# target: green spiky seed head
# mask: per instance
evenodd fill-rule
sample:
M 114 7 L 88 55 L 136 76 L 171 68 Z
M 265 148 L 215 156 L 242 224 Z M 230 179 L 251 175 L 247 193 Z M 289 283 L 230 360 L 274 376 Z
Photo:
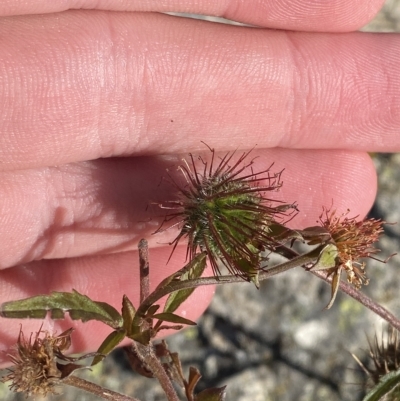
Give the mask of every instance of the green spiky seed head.
M 246 152 L 237 157 L 235 152 L 228 153 L 217 161 L 214 150 L 210 149 L 212 159 L 208 162 L 199 156 L 197 164 L 193 155 L 179 167 L 186 180 L 184 188 L 174 183 L 179 192 L 179 201 L 168 202 L 169 208 L 176 207 L 177 211 L 168 215 L 166 221 L 177 217 L 181 231 L 172 243 L 175 248 L 184 237 L 188 239 L 187 253 L 190 260 L 199 251 L 206 252 L 215 275 L 220 275 L 220 265 L 225 266 L 230 273 L 241 277 L 258 285 L 257 276 L 262 264 L 266 260 L 265 251 L 271 251 L 277 246 L 277 242 L 271 234 L 270 225 L 285 216 L 288 209 L 297 210 L 295 205 L 285 205 L 266 197 L 265 193 L 278 190 L 281 186 L 281 173 L 272 174 L 269 168 L 258 173 L 253 172 L 252 167 L 255 159 L 245 162 L 250 152 Z

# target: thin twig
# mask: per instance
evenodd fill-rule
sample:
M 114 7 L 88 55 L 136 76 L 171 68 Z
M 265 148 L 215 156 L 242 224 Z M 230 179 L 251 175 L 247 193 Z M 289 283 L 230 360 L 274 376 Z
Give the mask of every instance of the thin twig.
M 95 395 L 109 401 L 140 401 L 139 399 L 127 396 L 116 392 L 111 390 L 106 389 L 94 383 L 87 381 L 84 379 L 71 375 L 62 380 L 62 383 L 68 385 L 78 388 Z
M 157 378 L 167 397 L 168 401 L 180 401 L 170 379 L 158 358 L 154 353 L 152 344 L 144 345 L 134 341 L 128 346 L 124 347 L 125 352 L 128 354 L 128 359 L 131 360 L 131 354 L 137 356 L 142 364 Z M 149 266 L 148 245 L 147 240 L 143 239 L 139 242 L 138 250 L 139 248 L 140 274 L 140 302 L 141 306 L 149 296 L 150 291 L 149 288 Z
M 359 302 L 367 308 L 378 315 L 385 320 L 392 326 L 400 331 L 400 320 L 396 317 L 390 312 L 382 306 L 374 301 L 366 295 L 345 282 L 341 281 L 340 284 L 340 290 L 350 296 L 354 299 Z M 326 272 L 320 271 L 311 271 L 311 273 L 330 284 L 332 280 L 332 277 L 328 277 Z
M 231 283 L 243 282 L 243 278 L 232 275 L 226 275 L 224 276 L 220 276 L 204 277 L 195 279 L 180 281 L 172 281 L 164 286 L 160 286 L 153 292 L 142 302 L 137 311 L 137 316 L 144 316 L 149 307 L 154 304 L 163 297 L 173 292 L 184 289 L 194 288 L 206 285 L 217 285 Z M 307 254 L 303 255 L 299 255 L 288 261 L 271 268 L 259 272 L 259 281 L 264 280 L 277 274 L 282 273 L 288 270 L 314 262 L 316 258 Z
M 139 253 L 140 269 L 140 304 L 148 297 L 150 292 L 149 287 L 149 259 L 148 244 L 147 240 L 141 239 L 138 246 Z
M 150 294 L 141 305 L 138 310 L 139 313 L 145 313 L 150 306 L 169 293 L 183 289 L 199 287 L 205 285 L 219 285 L 231 283 L 244 282 L 241 277 L 226 275 L 227 276 L 207 277 L 183 281 L 173 281 L 164 287 L 158 288 L 158 290 Z M 359 302 L 367 308 L 381 317 L 391 325 L 400 331 L 400 320 L 385 308 L 374 301 L 366 295 L 348 284 L 344 282 L 340 282 L 340 290 Z M 277 274 L 282 273 L 295 267 L 299 266 L 303 267 L 309 263 L 315 262 L 315 258 L 311 258 L 309 254 L 303 255 L 299 255 L 292 249 L 282 246 L 285 257 L 291 258 L 290 260 L 272 268 L 259 272 L 259 281 L 265 280 Z M 327 276 L 326 272 L 320 271 L 309 271 L 313 274 L 326 282 L 331 283 L 332 278 Z
M 368 296 L 356 289 L 352 286 L 342 281 L 340 281 L 339 287 L 341 291 L 345 293 L 363 305 L 374 313 L 375 313 L 387 322 L 393 327 L 400 331 L 400 320 L 385 308 L 368 297 Z M 299 254 L 292 249 L 282 245 L 278 252 L 288 258 L 294 258 Z M 323 271 L 310 271 L 312 274 L 330 284 L 331 284 L 332 280 L 332 276 L 328 277 L 327 273 Z

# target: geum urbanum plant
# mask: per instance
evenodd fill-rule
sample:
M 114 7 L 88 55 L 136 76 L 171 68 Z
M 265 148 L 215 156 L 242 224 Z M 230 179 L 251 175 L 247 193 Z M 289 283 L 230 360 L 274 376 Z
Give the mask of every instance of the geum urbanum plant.
M 331 299 L 326 308 L 330 308 L 340 289 L 383 318 L 395 329 L 400 329 L 400 322 L 396 317 L 359 291 L 362 285 L 368 284 L 363 258 L 374 258 L 378 250 L 373 246 L 383 231 L 383 221 L 372 219 L 359 220 L 346 214 L 338 215 L 334 210 L 323 208 L 317 226 L 300 229 L 287 228 L 287 224 L 298 212 L 297 204 L 278 201 L 271 195 L 282 187 L 281 172 L 272 173 L 273 165 L 261 172 L 254 172 L 255 159 L 249 159 L 250 152 L 226 154 L 218 159 L 214 150 L 209 148 L 211 158 L 189 156 L 178 168 L 183 177 L 184 184 L 180 184 L 169 175 L 169 180 L 176 190 L 176 199 L 163 201 L 159 206 L 168 212 L 158 232 L 179 226 L 179 234 L 171 243 L 173 251 L 180 242 L 187 241 L 187 263 L 182 269 L 164 279 L 153 292 L 149 292 L 149 262 L 147 241 L 143 239 L 139 242 L 140 303 L 136 306 L 123 294 L 121 312 L 106 303 L 92 300 L 79 292 L 58 292 L 5 303 L 1 307 L 1 316 L 8 318 L 45 318 L 48 313 L 52 319 L 62 319 L 67 311 L 72 319 L 100 321 L 114 329 L 94 354 L 83 355 L 79 360 L 92 357 L 91 366 L 97 364 L 125 338 L 131 339 L 131 345 L 124 348 L 133 369 L 146 377 L 154 377 L 158 379 L 169 401 L 222 401 L 225 397 L 225 388 L 212 388 L 196 393 L 196 386 L 201 376 L 199 371 L 192 367 L 187 375 L 183 373 L 178 354 L 170 351 L 164 341 L 155 345 L 154 340 L 158 333 L 165 329 L 178 329 L 195 323 L 175 313 L 178 308 L 199 286 L 247 281 L 259 286 L 260 281 L 299 266 L 331 284 Z M 76 370 L 88 366 L 78 363 L 78 358 L 68 358 L 64 353 L 71 343 L 71 330 L 56 336 L 39 330 L 32 341 L 32 335 L 28 341 L 20 332 L 16 347 L 10 354 L 13 365 L 3 380 L 12 382 L 10 388 L 31 395 L 42 395 L 53 392 L 57 384 L 73 385 L 109 400 L 138 400 L 102 388 L 73 375 Z M 271 254 L 278 254 L 287 259 L 284 263 L 268 266 Z M 292 247 L 297 240 L 309 245 L 304 253 L 298 254 Z M 202 277 L 208 260 L 212 268 L 213 277 Z M 161 312 L 161 299 L 166 295 L 167 299 Z M 341 280 L 342 271 L 346 273 L 347 283 Z

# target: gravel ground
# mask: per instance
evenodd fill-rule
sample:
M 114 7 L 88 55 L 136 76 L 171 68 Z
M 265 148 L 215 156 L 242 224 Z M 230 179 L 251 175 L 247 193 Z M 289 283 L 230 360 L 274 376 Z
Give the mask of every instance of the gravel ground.
M 361 400 L 363 395 L 362 382 L 363 378 L 349 352 L 357 353 L 361 358 L 365 355 L 362 350 L 367 348 L 365 333 L 372 335 L 375 329 L 381 331 L 382 321 L 350 298 L 340 294 L 333 308 L 328 311 L 320 311 L 329 298 L 329 288 L 322 282 L 301 271 L 293 271 L 263 283 L 259 291 L 255 291 L 252 285 L 246 283 L 219 287 L 211 305 L 197 326 L 173 336 L 168 340 L 171 350 L 179 350 L 184 366 L 197 366 L 203 374 L 202 387 L 228 385 L 227 400 L 244 401 L 312 401 L 352 401 Z M 106 361 L 91 372 L 84 371 L 83 376 L 108 388 L 138 397 L 143 401 L 166 400 L 155 380 L 141 378 L 130 371 L 121 351 L 117 350 Z M 374 157 L 379 176 L 379 194 L 370 216 L 393 222 L 400 222 L 400 154 L 379 154 Z M 400 316 L 400 301 L 397 296 L 400 278 L 392 272 L 400 267 L 400 257 L 394 257 L 387 266 L 368 262 L 371 283 L 364 292 L 396 314 Z M 362 30 L 371 31 L 400 31 L 400 0 L 387 1 L 379 16 Z M 384 256 L 399 248 L 400 225 L 387 227 L 385 236 L 379 245 Z M 71 400 L 89 401 L 98 399 L 71 389 L 63 389 L 63 395 L 47 397 L 48 401 Z M 6 401 L 25 399 L 20 395 L 9 394 L 5 385 L 0 385 L 0 398 Z

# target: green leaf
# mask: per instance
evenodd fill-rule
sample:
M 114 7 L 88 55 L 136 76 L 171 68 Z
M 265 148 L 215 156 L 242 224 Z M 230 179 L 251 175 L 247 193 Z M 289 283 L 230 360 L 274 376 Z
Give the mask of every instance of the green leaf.
M 396 370 L 398 371 L 391 372 L 387 374 L 381 378 L 379 383 L 364 397 L 363 401 L 383 401 L 388 394 L 400 384 L 400 370 Z
M 331 240 L 331 235 L 327 229 L 321 226 L 313 226 L 307 228 L 303 230 L 299 230 L 298 232 L 307 243 L 309 245 L 313 245 L 326 243 L 327 241 Z
M 123 295 L 122 308 L 122 312 L 123 326 L 127 333 L 128 334 L 130 334 L 132 330 L 132 325 L 136 312 L 136 310 L 133 305 L 129 299 L 126 295 Z
M 204 259 L 204 264 L 206 259 L 206 254 L 207 253 L 203 252 L 195 255 L 193 259 L 186 265 L 181 269 L 168 276 L 163 280 L 159 283 L 154 292 L 158 291 L 160 288 L 164 288 L 168 286 L 173 280 L 178 280 L 186 274 L 184 273 L 186 273 L 192 269 L 193 264 L 196 264 L 199 259 L 200 261 L 203 257 Z M 193 277 L 191 278 L 195 278 L 197 277 Z
M 184 268 L 180 270 L 181 274 L 178 280 L 182 281 L 199 278 L 202 274 L 206 266 L 206 253 L 200 253 L 195 256 Z M 174 312 L 193 292 L 196 288 L 191 288 L 173 292 L 169 296 L 164 307 L 164 312 Z
M 77 370 L 86 369 L 91 368 L 88 366 L 71 363 L 63 364 L 65 363 L 60 363 L 56 362 L 58 370 L 60 371 L 61 375 L 60 379 L 63 379 L 69 376 L 74 372 Z
M 303 240 L 302 236 L 300 235 L 298 231 L 293 230 L 286 227 L 282 224 L 275 222 L 271 222 L 268 226 L 268 235 L 279 241 L 286 241 L 290 239 L 296 239 Z
M 309 227 L 303 230 L 293 230 L 288 228 L 284 225 L 275 222 L 268 225 L 268 234 L 275 239 L 281 241 L 285 240 L 286 241 L 291 239 L 294 240 L 299 240 L 305 242 L 309 245 L 323 244 L 332 239 L 329 232 L 323 227 L 319 226 L 315 226 Z
M 64 318 L 65 313 L 69 312 L 71 319 L 86 322 L 90 320 L 98 320 L 114 328 L 120 328 L 123 323 L 122 318 L 118 311 L 110 305 L 106 303 L 93 301 L 88 297 L 74 290 L 70 293 L 66 292 L 53 292 L 49 295 L 41 295 L 20 300 L 3 303 L 0 310 L 0 316 L 8 318 L 32 318 L 41 319 L 45 318 L 47 313 L 50 311 L 52 319 L 60 319 Z
M 186 387 L 186 391 L 194 398 L 194 390 L 202 376 L 201 377 L 200 371 L 196 368 L 191 366 L 189 369 L 189 375 L 188 380 L 185 387 Z M 178 357 L 177 359 L 178 361 L 176 362 L 177 364 L 179 360 L 179 365 L 180 367 L 180 362 Z
M 315 271 L 320 270 L 324 270 L 332 268 L 336 266 L 336 263 L 338 255 L 338 251 L 336 245 L 332 244 L 327 244 L 327 245 L 323 247 L 321 251 L 315 264 L 314 264 L 310 270 Z
M 150 330 L 140 331 L 138 330 L 137 332 L 133 332 L 127 336 L 129 337 L 129 338 L 140 343 L 144 345 L 148 345 L 151 339 L 151 334 Z
M 100 346 L 96 353 L 100 354 L 101 355 L 96 355 L 92 362 L 91 366 L 93 366 L 102 361 L 105 357 L 107 355 L 126 337 L 126 332 L 123 328 L 122 330 L 116 330 L 109 334 Z
M 337 270 L 334 272 L 331 285 L 331 298 L 328 304 L 325 308 L 327 310 L 331 308 L 336 298 L 339 289 L 341 276 L 342 270 L 342 266 L 339 266 Z
M 237 268 L 243 273 L 243 277 L 247 280 L 251 282 L 255 285 L 258 290 L 260 285 L 259 282 L 259 273 L 260 269 L 255 267 L 255 263 L 253 261 L 247 260 L 242 258 L 242 259 L 237 260 Z M 247 244 L 248 248 L 250 249 L 254 248 L 251 244 Z
M 156 311 L 160 308 L 160 305 L 156 304 L 151 305 L 148 309 L 147 314 L 146 312 L 146 317 L 152 317 Z
M 225 388 L 226 390 L 226 386 L 223 387 L 206 389 L 197 394 L 195 398 L 195 401 L 224 401 L 225 399 L 226 393 Z
M 165 312 L 153 315 L 153 318 L 163 321 L 180 324 L 191 325 L 196 325 L 196 323 L 190 320 L 174 314 L 172 313 L 166 312 Z
M 189 367 L 189 377 L 187 381 L 186 382 L 182 376 L 183 382 L 183 386 L 185 387 L 185 391 L 188 399 L 193 400 L 195 399 L 194 392 L 197 385 L 202 376 L 201 376 L 200 372 L 197 368 L 193 367 Z M 179 372 L 183 372 L 182 371 L 181 363 L 177 354 L 174 355 L 176 355 L 175 359 L 173 356 L 173 361 Z

